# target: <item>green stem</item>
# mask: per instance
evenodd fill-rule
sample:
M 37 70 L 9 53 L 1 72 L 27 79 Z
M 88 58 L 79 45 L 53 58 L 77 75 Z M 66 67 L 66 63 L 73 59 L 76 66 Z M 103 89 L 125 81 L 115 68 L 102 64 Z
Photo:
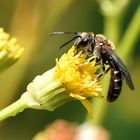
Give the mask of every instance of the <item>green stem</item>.
M 117 14 L 116 16 L 105 16 L 104 21 L 104 33 L 107 38 L 109 38 L 109 40 L 111 40 L 116 46 L 120 35 L 120 18 Z
M 124 57 L 122 56 L 126 56 L 130 54 L 128 53 L 131 53 L 132 49 L 134 49 L 134 45 L 139 36 L 140 30 L 140 24 L 139 20 L 140 16 L 140 6 L 139 6 L 136 11 L 133 18 L 130 23 L 124 35 L 122 40 L 119 45 L 119 51 L 118 49 L 120 56 Z
M 104 19 L 104 33 L 110 41 L 111 40 L 116 46 L 119 37 L 120 35 L 120 19 L 121 19 L 118 14 L 112 16 L 108 15 L 110 16 L 105 16 Z M 94 106 L 94 111 L 96 112 L 94 116 L 94 118 L 92 122 L 93 124 L 97 126 L 101 125 L 105 117 L 107 111 L 108 103 L 104 100 L 102 100 L 96 99 L 93 104 Z M 106 96 L 108 91 L 109 75 L 106 75 L 106 77 L 102 82 L 101 84 L 103 85 L 103 89 L 104 89 L 102 93 L 105 98 Z
M 11 116 L 14 116 L 18 113 L 22 111 L 27 108 L 27 105 L 20 99 L 18 100 L 9 106 L 4 109 L 0 111 L 0 121 L 1 121 Z
M 140 27 L 139 21 L 140 13 L 140 7 L 138 7 L 134 16 L 122 40 L 119 46 L 121 46 L 118 48 L 120 48 L 118 52 L 119 52 L 119 55 L 123 57 L 129 55 L 132 50 L 133 45 L 136 40 L 137 40 Z M 120 33 L 120 27 L 121 11 L 120 13 L 113 16 L 105 16 L 104 27 L 105 25 L 104 30 L 105 34 L 115 45 L 117 44 Z M 94 111 L 96 112 L 92 121 L 93 124 L 99 126 L 97 125 L 101 125 L 105 117 L 107 110 L 107 106 L 108 106 L 107 102 L 103 101 L 97 99 L 97 100 L 94 101 Z M 104 86 L 103 95 L 106 96 L 106 95 L 108 88 L 109 77 L 107 77 L 104 82 L 103 84 Z M 108 82 L 105 81 L 107 80 Z
M 101 83 L 103 87 L 103 91 L 102 94 L 104 97 L 104 99 L 103 100 L 99 99 L 94 100 L 93 104 L 94 108 L 94 111 L 95 113 L 93 117 L 92 123 L 97 126 L 101 125 L 105 117 L 107 111 L 108 103 L 104 100 L 106 100 L 105 97 L 106 99 L 106 95 L 108 91 L 108 88 L 109 84 L 108 86 L 109 80 L 109 75 L 110 74 L 106 75 L 106 78 L 101 82 L 103 83 Z

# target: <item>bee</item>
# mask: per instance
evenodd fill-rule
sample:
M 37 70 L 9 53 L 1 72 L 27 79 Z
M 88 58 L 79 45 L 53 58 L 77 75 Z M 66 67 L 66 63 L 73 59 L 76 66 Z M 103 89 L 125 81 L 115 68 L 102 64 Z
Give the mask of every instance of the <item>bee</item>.
M 96 81 L 98 81 L 103 78 L 103 77 L 110 69 L 110 82 L 107 96 L 106 98 L 108 102 L 112 102 L 119 98 L 122 88 L 123 80 L 124 78 L 128 86 L 131 90 L 133 90 L 135 89 L 131 76 L 128 71 L 128 70 L 123 62 L 114 50 L 115 48 L 112 42 L 107 39 L 104 35 L 100 34 L 94 34 L 90 32 L 54 32 L 50 34 L 53 35 L 72 34 L 73 34 L 77 35 L 72 38 L 72 39 L 65 43 L 61 46 L 58 48 L 60 49 L 65 46 L 71 42 L 75 40 L 74 44 L 76 47 L 78 53 L 78 50 L 83 48 L 83 53 L 87 53 L 90 58 L 91 62 L 94 58 L 96 60 L 96 64 L 100 64 L 101 65 L 102 73 L 97 77 Z M 106 70 L 106 67 L 105 66 L 109 66 Z

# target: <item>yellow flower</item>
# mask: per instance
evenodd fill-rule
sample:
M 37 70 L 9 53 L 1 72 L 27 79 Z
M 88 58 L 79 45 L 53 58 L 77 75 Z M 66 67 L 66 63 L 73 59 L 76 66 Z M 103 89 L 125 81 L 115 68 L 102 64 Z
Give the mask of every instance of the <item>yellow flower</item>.
M 80 51 L 78 54 L 75 54 L 76 49 L 73 45 L 70 50 L 62 56 L 59 60 L 57 58 L 56 62 L 56 66 L 50 70 L 41 75 L 35 77 L 35 78 L 27 87 L 27 92 L 23 93 L 20 99 L 5 109 L 0 112 L 0 120 L 2 120 L 5 118 L 17 113 L 26 108 L 41 109 L 45 109 L 51 111 L 55 110 L 55 109 L 64 104 L 74 99 L 75 100 L 79 100 L 84 106 L 87 110 L 91 119 L 93 116 L 93 111 L 92 106 L 88 99 L 88 97 L 101 97 L 100 91 L 102 90 L 102 89 L 97 81 L 95 83 L 97 75 L 95 74 L 98 68 L 99 67 L 95 66 L 95 62 L 93 61 L 90 62 L 87 58 L 86 54 L 82 54 Z M 6 113 L 9 112 L 11 113 Z
M 75 46 L 71 46 L 73 47 L 68 51 L 68 53 L 63 55 L 59 60 L 60 61 L 56 60 L 57 64 L 56 65 L 56 76 L 59 82 L 63 83 L 63 84 L 67 91 L 67 94 L 73 98 L 80 100 L 83 105 L 84 105 L 88 112 L 90 117 L 92 117 L 92 107 L 90 103 L 88 102 L 87 98 L 95 96 L 96 97 L 101 97 L 100 91 L 103 89 L 100 87 L 98 82 L 93 83 L 95 82 L 92 81 L 96 80 L 97 75 L 95 75 L 96 72 L 98 68 L 99 67 L 95 66 L 95 61 L 93 61 L 91 62 L 86 59 L 86 55 L 81 53 L 81 52 L 76 55 L 75 54 L 76 49 Z
M 18 43 L 17 44 L 17 39 L 13 37 L 12 39 L 9 34 L 4 32 L 2 27 L 1 29 L 0 27 L 0 69 L 1 71 L 7 68 L 17 61 L 20 57 L 23 51 L 23 47 L 22 49 Z
M 73 47 L 58 60 L 57 58 L 56 62 L 56 66 L 52 69 L 40 76 L 38 76 L 29 84 L 27 88 L 27 92 L 23 96 L 25 100 L 27 99 L 26 94 L 31 95 L 32 95 L 35 100 L 30 100 L 30 102 L 28 102 L 28 106 L 32 108 L 41 109 L 46 109 L 51 111 L 69 101 L 73 99 L 77 99 L 81 101 L 81 102 L 87 110 L 89 114 L 90 117 L 92 117 L 93 113 L 92 105 L 90 103 L 87 98 L 90 97 L 101 97 L 100 91 L 102 90 L 102 89 L 98 83 L 99 82 L 93 82 L 95 81 L 97 76 L 95 74 L 97 70 L 98 67 L 96 66 L 94 61 L 91 62 L 86 59 L 86 55 L 79 52 L 76 56 L 75 53 L 76 49 L 74 45 Z
M 98 84 L 98 82 L 92 84 L 96 77 L 95 72 L 96 74 L 97 68 L 95 65 L 95 61 L 89 62 L 86 59 L 86 55 L 81 53 L 81 52 L 76 55 L 75 54 L 75 46 L 73 46 L 69 51 L 68 53 L 63 55 L 60 59 L 55 62 L 57 62 L 56 67 L 56 76 L 59 81 L 63 83 L 64 86 L 67 90 L 70 95 L 71 96 L 80 100 L 86 99 L 87 97 L 100 96 L 101 87 Z

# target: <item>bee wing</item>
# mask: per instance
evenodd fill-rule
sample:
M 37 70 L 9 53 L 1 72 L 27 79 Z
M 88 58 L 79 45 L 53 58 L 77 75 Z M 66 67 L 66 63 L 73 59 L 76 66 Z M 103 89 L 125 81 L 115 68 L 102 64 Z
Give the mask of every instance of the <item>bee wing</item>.
M 122 75 L 125 79 L 127 84 L 131 90 L 134 90 L 135 88 L 133 82 L 131 78 L 131 76 L 128 71 L 125 65 L 118 55 L 116 53 L 114 50 L 109 48 L 108 50 L 107 48 L 107 51 L 109 55 L 114 61 L 120 70 L 122 74 Z

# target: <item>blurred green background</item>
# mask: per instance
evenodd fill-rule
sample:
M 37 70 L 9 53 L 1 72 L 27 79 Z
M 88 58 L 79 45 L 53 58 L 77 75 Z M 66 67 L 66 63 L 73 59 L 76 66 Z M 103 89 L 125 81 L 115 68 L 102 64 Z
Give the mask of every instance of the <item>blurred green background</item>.
M 10 32 L 11 34 L 19 39 L 20 43 L 25 49 L 24 53 L 19 61 L 7 70 L 0 74 L 0 94 L 1 92 L 0 105 L 1 109 L 12 103 L 20 97 L 22 93 L 26 91 L 26 87 L 32 80 L 35 76 L 43 73 L 51 68 L 55 65 L 55 59 L 68 50 L 71 45 L 69 45 L 60 51 L 56 48 L 72 37 L 70 36 L 56 36 L 50 37 L 49 34 L 54 31 L 82 31 L 106 34 L 106 33 L 110 31 L 109 25 L 105 25 L 105 17 L 100 7 L 100 0 L 96 1 L 97 0 L 58 0 L 11 0 L 0 0 L 0 27 L 4 28 L 6 32 Z M 133 51 L 125 58 L 129 70 L 133 78 L 136 89 L 133 94 L 126 85 L 124 82 L 124 84 L 122 93 L 119 99 L 115 102 L 107 105 L 107 110 L 102 122 L 100 125 L 108 129 L 111 134 L 111 139 L 114 140 L 136 140 L 140 139 L 140 95 L 138 91 L 140 91 L 139 81 L 140 69 L 140 42 L 138 38 L 133 45 Z M 39 131 L 43 129 L 47 124 L 52 122 L 57 119 L 65 119 L 69 121 L 81 123 L 85 120 L 86 112 L 82 105 L 78 102 L 73 101 L 66 104 L 53 112 L 37 110 L 26 110 L 14 117 L 8 119 L 0 123 L 0 140 L 30 140 Z M 140 3 L 139 0 L 130 0 L 126 7 L 123 10 L 121 17 L 118 18 L 120 22 L 118 27 L 118 36 L 116 40 L 114 40 L 116 47 L 132 19 L 134 14 Z M 117 5 L 116 8 L 120 9 Z M 131 37 L 131 31 L 130 33 L 130 39 Z

